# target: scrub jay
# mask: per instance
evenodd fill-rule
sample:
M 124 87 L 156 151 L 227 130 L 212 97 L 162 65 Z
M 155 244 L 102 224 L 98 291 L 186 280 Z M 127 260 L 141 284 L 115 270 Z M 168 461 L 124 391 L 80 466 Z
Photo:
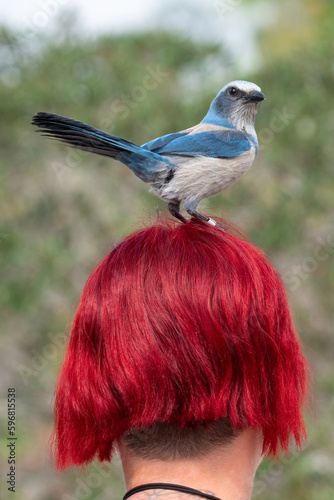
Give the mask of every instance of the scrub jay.
M 37 125 L 46 136 L 55 138 L 75 148 L 110 157 L 123 163 L 128 167 L 143 181 L 150 184 L 152 192 L 162 199 L 168 202 L 168 208 L 172 215 L 184 222 L 184 218 L 180 212 L 180 204 L 183 200 L 185 210 L 190 214 L 215 225 L 215 221 L 197 212 L 196 207 L 201 200 L 226 189 L 238 180 L 251 166 L 258 151 L 258 143 L 255 127 L 255 119 L 260 102 L 266 98 L 257 84 L 236 80 L 225 85 L 212 102 L 209 111 L 200 123 L 188 129 L 160 137 L 140 146 L 129 141 L 109 134 L 79 121 L 49 113 L 39 112 L 33 118 L 32 124 Z

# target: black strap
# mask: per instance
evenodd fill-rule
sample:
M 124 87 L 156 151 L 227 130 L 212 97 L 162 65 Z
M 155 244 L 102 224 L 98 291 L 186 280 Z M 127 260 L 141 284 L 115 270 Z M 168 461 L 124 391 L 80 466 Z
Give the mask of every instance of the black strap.
M 126 500 L 132 495 L 139 492 L 151 489 L 163 489 L 180 491 L 181 492 L 200 496 L 210 500 L 220 500 L 219 498 L 214 496 L 192 488 L 185 486 L 167 483 L 150 483 L 146 484 L 140 485 L 131 489 L 124 495 L 123 500 Z

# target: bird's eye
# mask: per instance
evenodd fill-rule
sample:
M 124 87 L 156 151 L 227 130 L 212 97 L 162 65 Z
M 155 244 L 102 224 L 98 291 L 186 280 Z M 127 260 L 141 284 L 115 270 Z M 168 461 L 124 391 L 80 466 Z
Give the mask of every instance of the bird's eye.
M 233 96 L 236 95 L 237 91 L 238 90 L 234 87 L 231 87 L 229 90 L 229 94 Z

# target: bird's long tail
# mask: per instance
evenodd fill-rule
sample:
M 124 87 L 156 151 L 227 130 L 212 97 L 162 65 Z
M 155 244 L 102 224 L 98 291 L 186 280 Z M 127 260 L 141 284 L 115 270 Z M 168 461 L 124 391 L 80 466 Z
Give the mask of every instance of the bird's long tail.
M 166 173 L 167 166 L 164 158 L 157 154 L 144 149 L 137 145 L 124 139 L 109 134 L 82 122 L 59 115 L 43 112 L 39 112 L 32 118 L 32 124 L 40 128 L 43 135 L 49 137 L 59 140 L 74 148 L 109 157 L 120 161 L 128 166 L 139 177 L 144 181 L 152 183 L 157 181 L 157 177 L 162 176 Z

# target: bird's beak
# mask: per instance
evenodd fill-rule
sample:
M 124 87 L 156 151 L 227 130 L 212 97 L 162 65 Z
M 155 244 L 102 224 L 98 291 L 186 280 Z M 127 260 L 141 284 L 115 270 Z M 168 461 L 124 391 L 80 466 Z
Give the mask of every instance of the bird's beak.
M 245 96 L 245 100 L 248 102 L 259 102 L 266 99 L 266 97 L 262 92 L 255 90 Z

